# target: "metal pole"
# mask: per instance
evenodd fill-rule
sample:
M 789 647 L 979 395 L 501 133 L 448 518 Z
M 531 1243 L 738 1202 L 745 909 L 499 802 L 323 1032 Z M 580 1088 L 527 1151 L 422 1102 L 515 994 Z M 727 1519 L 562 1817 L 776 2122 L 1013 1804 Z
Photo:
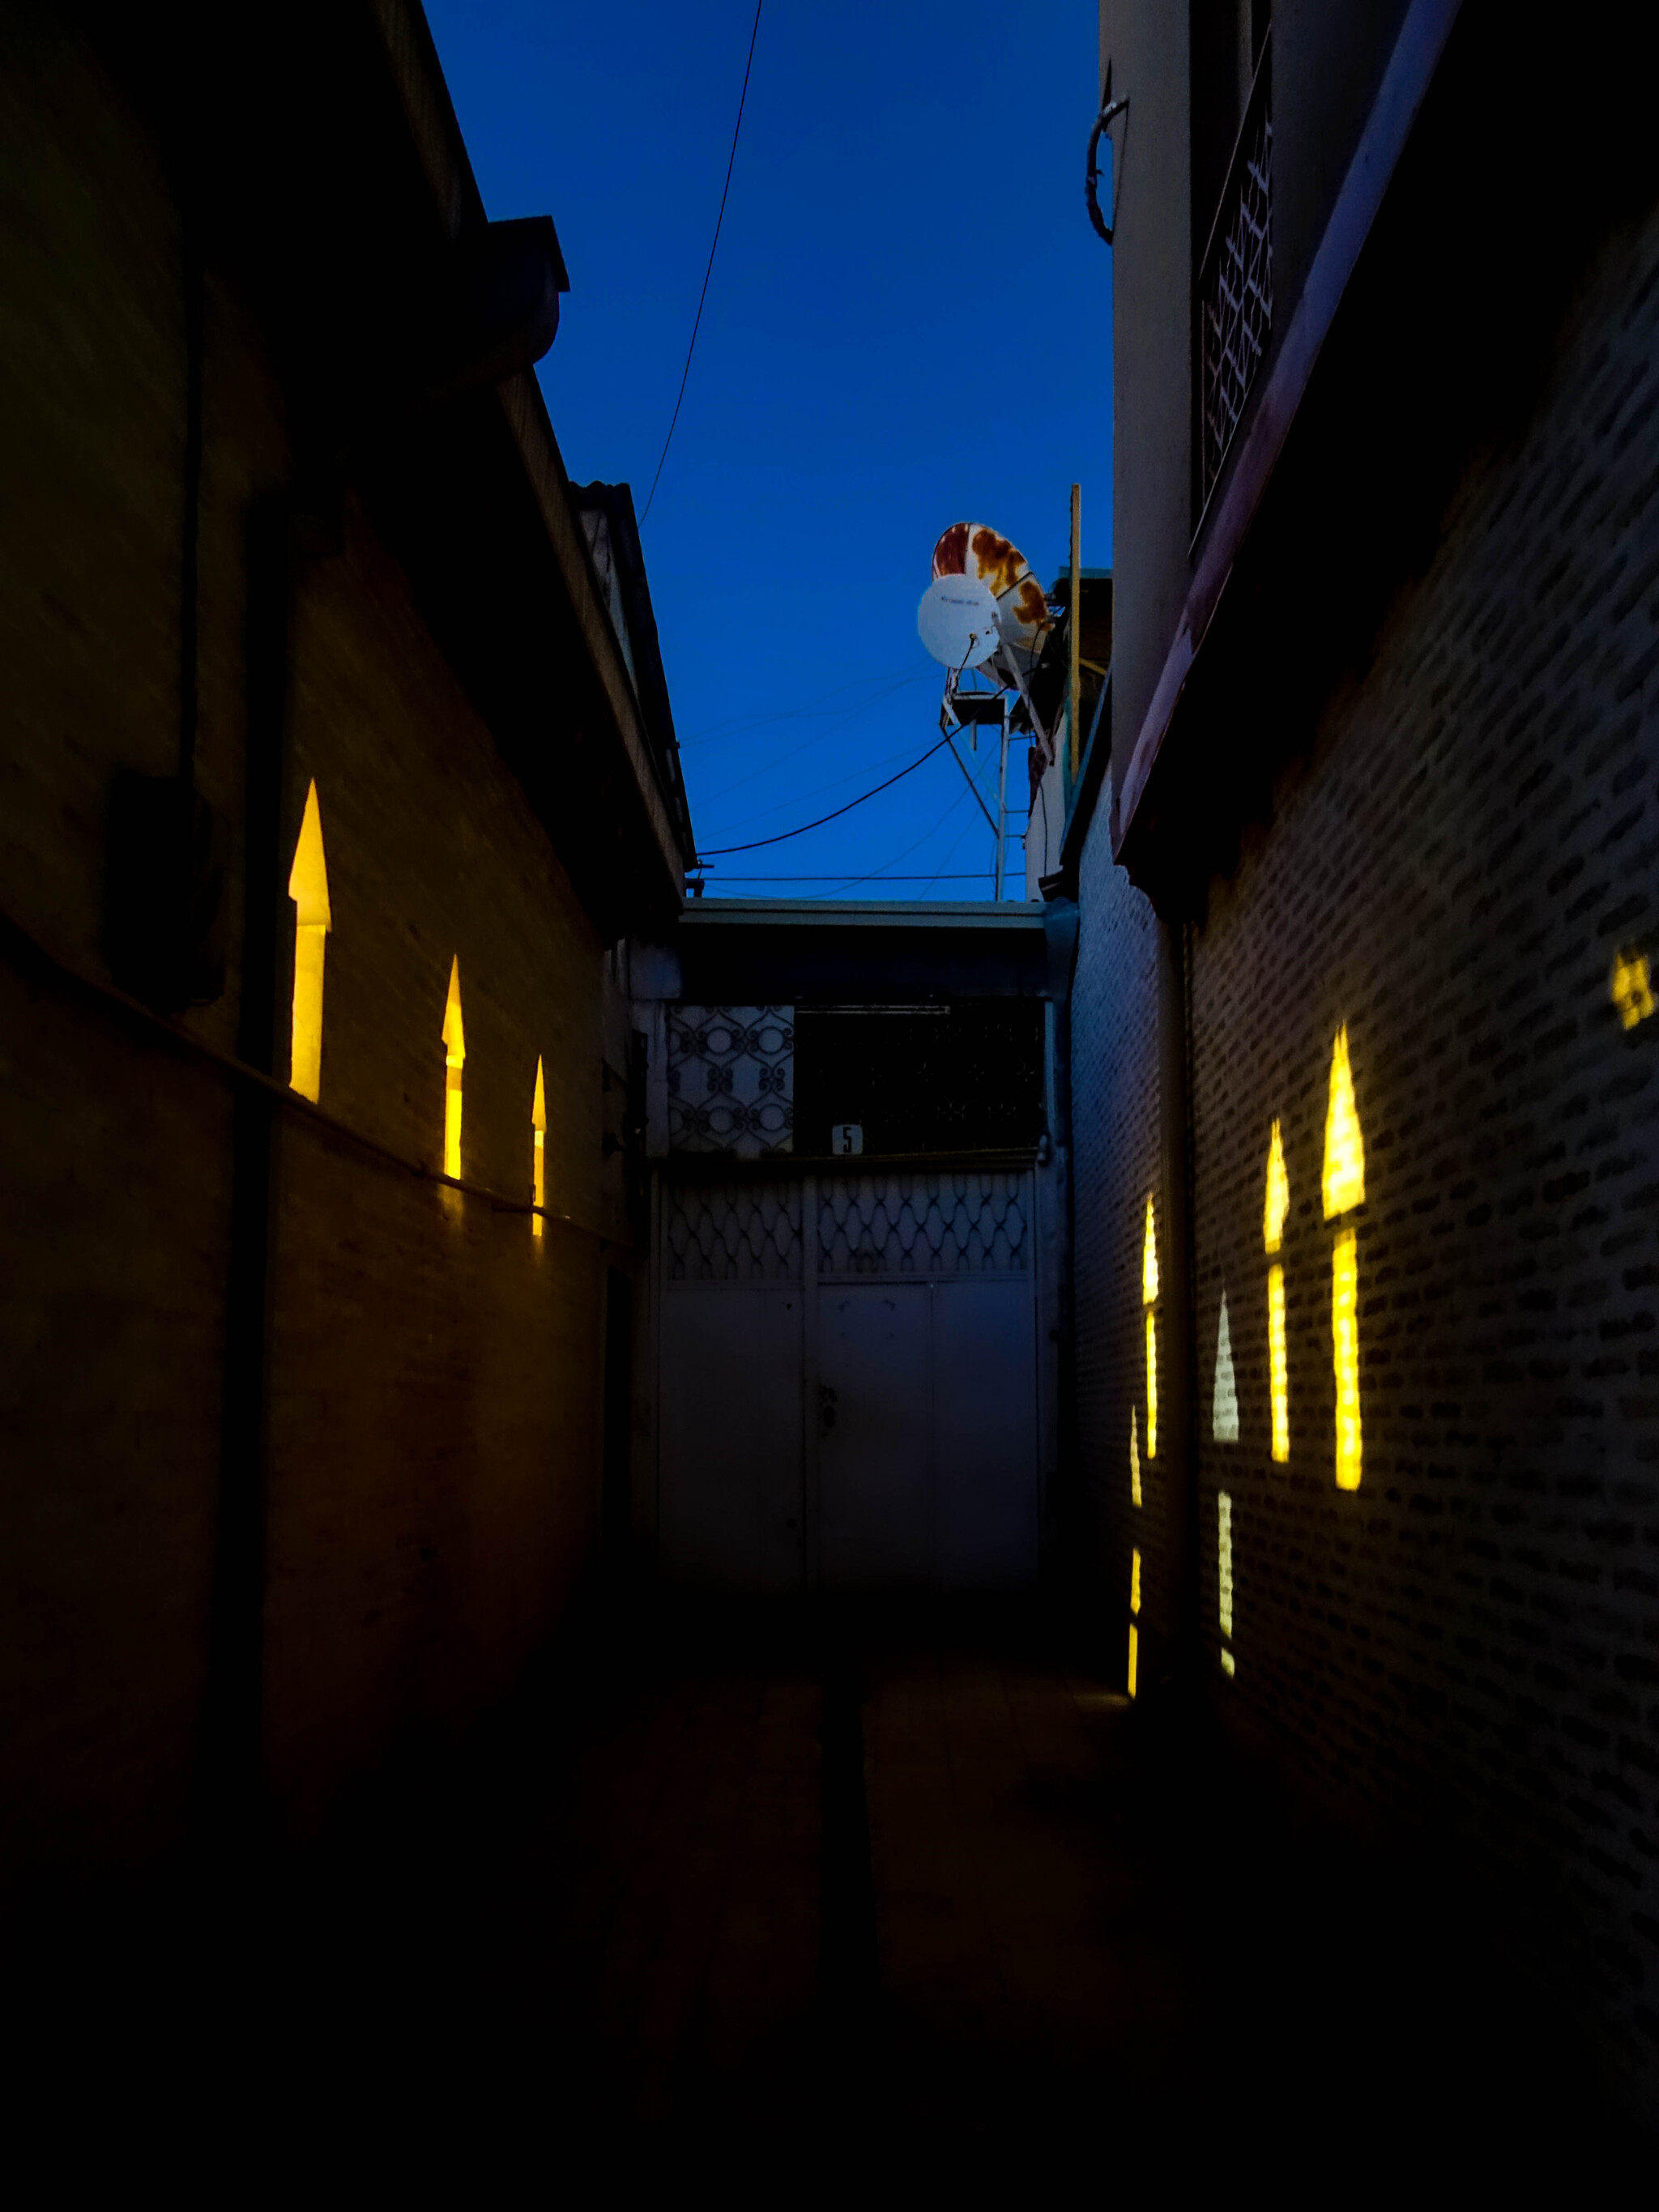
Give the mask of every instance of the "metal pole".
M 999 902 L 1003 898 L 1006 834 L 1006 783 L 1009 738 L 1008 711 L 1006 693 L 1003 698 L 1000 732 L 995 897 Z
M 1080 484 L 1072 486 L 1069 593 L 1069 730 L 1071 782 L 1075 788 L 1081 757 L 1080 710 Z

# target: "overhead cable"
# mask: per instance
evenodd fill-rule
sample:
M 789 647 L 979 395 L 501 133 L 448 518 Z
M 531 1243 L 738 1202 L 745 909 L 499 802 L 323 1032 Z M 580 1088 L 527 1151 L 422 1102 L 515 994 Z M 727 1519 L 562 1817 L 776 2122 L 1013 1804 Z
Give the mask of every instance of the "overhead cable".
M 942 736 L 939 741 L 892 776 L 836 810 L 795 829 L 767 837 L 724 848 L 711 848 L 701 854 L 702 860 L 765 848 L 803 835 L 844 815 L 909 775 L 945 748 L 949 740 Z
M 684 393 L 723 221 L 738 140 L 763 0 L 757 0 L 755 17 L 722 196 L 679 390 L 662 452 L 640 520 L 641 526 L 647 518 L 678 420 Z
M 968 793 L 966 790 L 959 791 L 940 815 L 910 844 L 874 870 L 841 883 L 837 890 L 850 890 L 877 879 L 894 868 L 896 863 L 916 851 L 940 831 L 945 824 L 962 805 Z
M 855 707 L 842 714 L 841 720 L 787 750 L 768 757 L 759 765 L 714 793 L 698 797 L 698 809 L 711 808 L 735 791 L 797 758 L 805 752 L 821 746 L 825 738 L 855 720 L 869 710 L 865 707 Z M 885 766 L 902 755 L 896 751 L 878 763 L 866 763 L 812 791 L 792 795 L 796 803 L 842 786 L 846 781 L 857 780 L 872 765 Z M 788 800 L 773 801 L 752 815 L 729 825 L 727 829 L 749 825 L 792 803 Z

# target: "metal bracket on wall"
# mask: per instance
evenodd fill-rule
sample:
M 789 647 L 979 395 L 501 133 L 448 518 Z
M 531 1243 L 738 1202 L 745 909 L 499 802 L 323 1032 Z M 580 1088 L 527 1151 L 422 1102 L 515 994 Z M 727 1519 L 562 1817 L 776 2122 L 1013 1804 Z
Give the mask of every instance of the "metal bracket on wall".
M 1102 137 L 1108 132 L 1114 119 L 1126 112 L 1129 103 L 1127 95 L 1114 100 L 1111 96 L 1112 69 L 1109 61 L 1099 112 L 1093 125 L 1088 146 L 1085 172 L 1085 203 L 1091 224 L 1104 244 L 1113 245 L 1121 168 L 1121 151 L 1113 166 L 1112 220 L 1109 222 L 1101 211 L 1098 196 L 1099 169 L 1098 149 Z

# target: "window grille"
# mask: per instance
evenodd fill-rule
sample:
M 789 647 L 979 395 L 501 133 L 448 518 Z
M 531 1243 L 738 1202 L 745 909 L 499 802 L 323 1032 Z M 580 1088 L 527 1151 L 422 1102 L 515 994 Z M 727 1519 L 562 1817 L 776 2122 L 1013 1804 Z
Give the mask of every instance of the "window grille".
M 1199 509 L 1201 516 L 1220 471 L 1267 343 L 1273 317 L 1271 40 L 1264 46 L 1200 269 L 1198 292 L 1200 353 L 1200 473 Z

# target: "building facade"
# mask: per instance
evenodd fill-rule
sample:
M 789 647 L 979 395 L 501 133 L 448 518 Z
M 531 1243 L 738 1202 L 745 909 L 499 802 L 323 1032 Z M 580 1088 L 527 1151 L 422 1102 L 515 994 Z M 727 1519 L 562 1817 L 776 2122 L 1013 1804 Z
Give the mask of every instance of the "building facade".
M 1112 100 L 1116 487 L 1110 751 L 1073 800 L 1060 889 L 1081 904 L 1073 1017 L 1079 1520 L 1103 1621 L 1146 1691 L 1182 1682 L 1324 1809 L 1405 1850 L 1437 1839 L 1449 1882 L 1513 1915 L 1509 1933 L 1638 2105 L 1659 2075 L 1659 1396 L 1655 1395 L 1655 830 L 1659 821 L 1658 173 L 1613 47 L 1563 60 L 1539 208 L 1512 136 L 1547 28 L 1533 11 L 1407 0 L 1346 9 L 1102 0 L 1100 66 Z
M 413 1731 L 465 1724 L 504 1692 L 557 1620 L 598 1545 L 605 1467 L 632 1447 L 626 1294 L 643 1261 L 630 1182 L 639 1087 L 617 942 L 673 915 L 690 839 L 626 489 L 569 487 L 530 366 L 552 339 L 565 275 L 550 222 L 488 223 L 419 9 L 386 4 L 224 11 L 3 10 L 3 605 L 7 1266 L 0 1729 L 6 1878 L 149 1864 L 222 1818 L 302 1836 Z M 584 512 L 604 507 L 628 568 L 625 599 L 599 573 Z

